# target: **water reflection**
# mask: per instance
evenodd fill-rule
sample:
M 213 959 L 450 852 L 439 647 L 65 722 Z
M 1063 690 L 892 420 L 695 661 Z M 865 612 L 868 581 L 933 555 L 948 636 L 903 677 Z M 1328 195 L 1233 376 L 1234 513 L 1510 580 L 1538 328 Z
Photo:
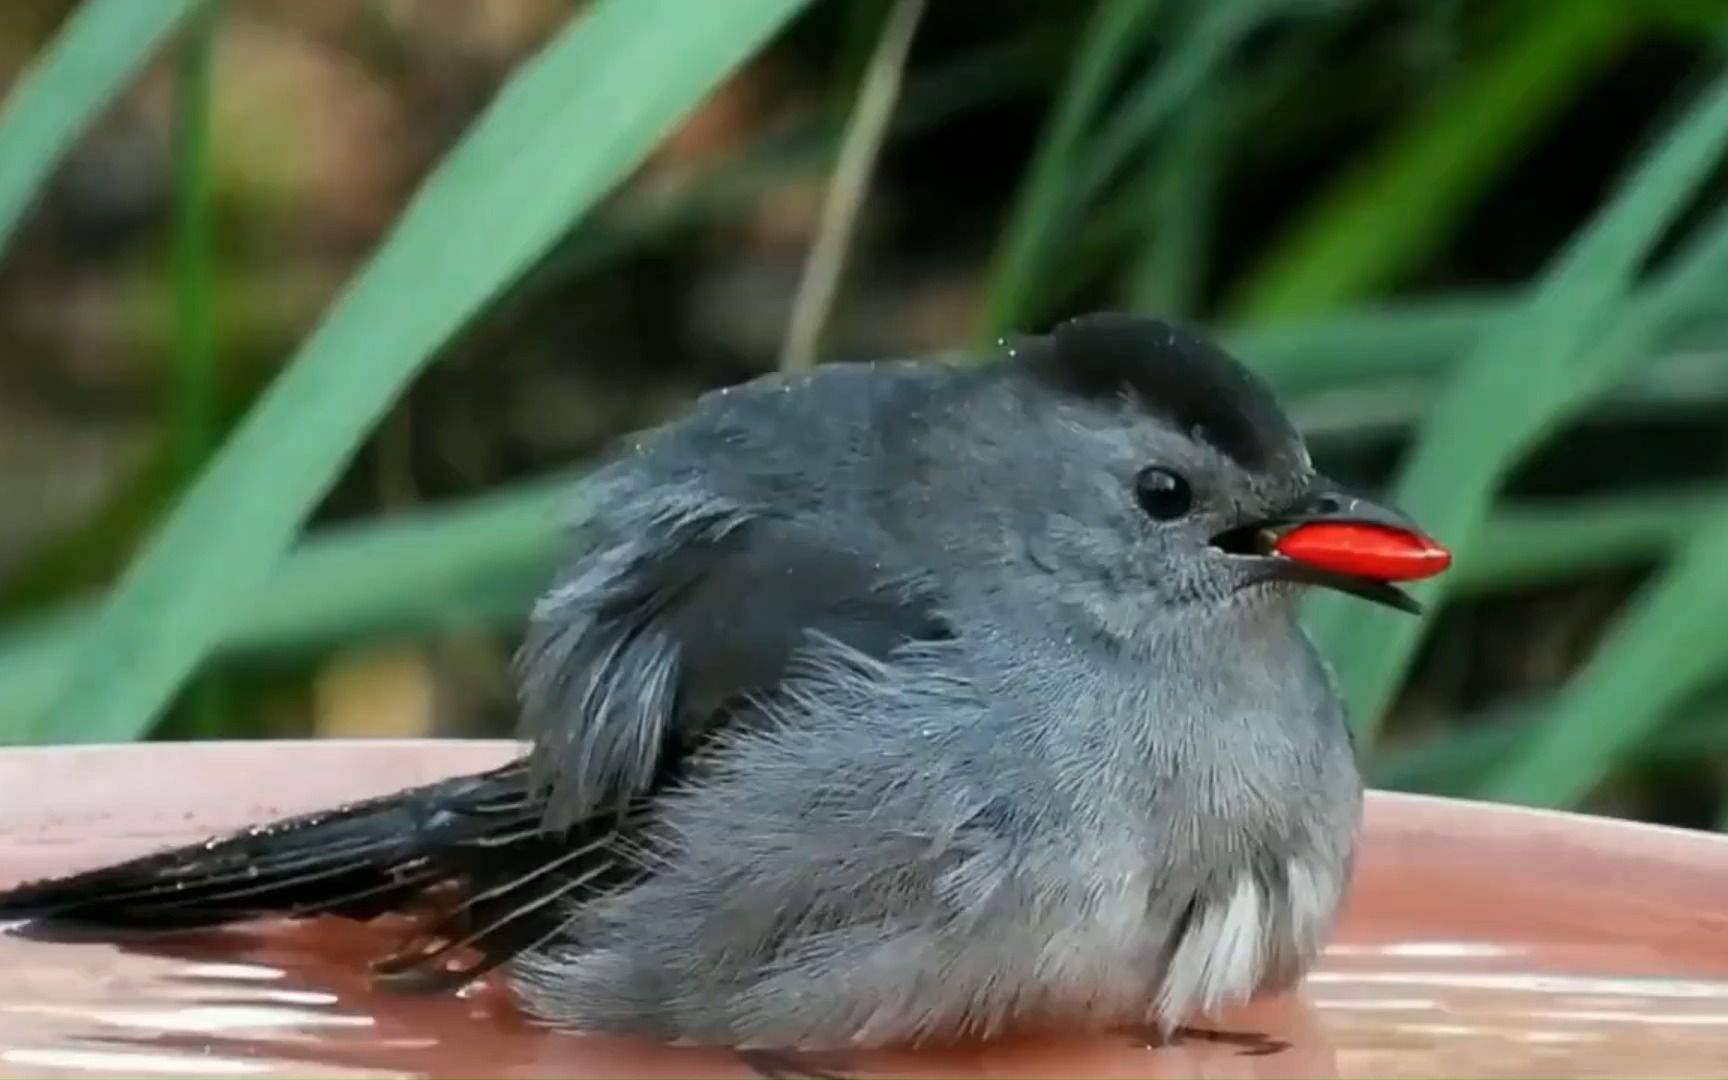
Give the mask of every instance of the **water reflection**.
M 1383 944 L 1371 945 L 1352 944 L 1345 942 L 1332 945 L 1326 952 L 1332 957 L 1366 956 L 1388 958 L 1435 958 L 1444 959 L 1499 958 L 1517 955 L 1524 951 L 1521 946 L 1503 943 L 1474 941 L 1395 941 Z
M 252 1062 L 206 1057 L 181 1057 L 147 1053 L 125 1053 L 64 1049 L 15 1049 L 0 1052 L 0 1061 L 27 1069 L 29 1075 L 63 1075 L 67 1073 L 87 1073 L 97 1075 L 129 1075 L 146 1074 L 214 1076 L 248 1076 L 269 1074 L 271 1066 Z
M 1680 980 L 1668 978 L 1618 978 L 1540 973 L 1450 972 L 1435 969 L 1364 972 L 1316 971 L 1308 980 L 1310 987 L 1340 985 L 1416 985 L 1487 991 L 1510 991 L 1542 995 L 1574 994 L 1646 998 L 1719 999 L 1728 998 L 1728 982 L 1717 980 Z
M 1728 1066 L 1728 970 L 1718 948 L 1681 956 L 1659 954 L 1624 941 L 1604 941 L 1600 928 L 1562 943 L 1344 942 L 1330 951 L 1329 962 L 1309 978 L 1306 991 L 1346 1075 L 1550 1075 L 1603 1076 L 1719 1074 Z
M 364 960 L 385 944 L 379 930 L 331 921 L 306 925 L 230 930 L 109 944 L 0 938 L 0 1075 L 458 1076 L 479 1074 L 505 1076 L 752 1076 L 750 1068 L 729 1054 L 546 1033 L 522 1021 L 499 986 L 481 983 L 463 994 L 428 998 L 380 994 L 367 983 Z M 1261 1003 L 1224 1026 L 1226 1041 L 1190 1040 L 1179 1046 L 1150 1049 L 1137 1037 L 1042 1039 L 929 1051 L 831 1055 L 810 1062 L 823 1070 L 851 1076 L 1137 1076 L 1163 1073 L 1218 1076 L 1335 1075 L 1330 1050 L 1299 1001 Z
M 1371 799 L 1365 851 L 1347 916 L 1324 962 L 1297 998 L 1263 1002 L 1207 1025 L 1244 1038 L 1153 1048 L 1130 1036 L 1019 1041 L 921 1052 L 833 1055 L 814 1064 L 852 1076 L 1633 1076 L 1728 1075 L 1728 918 L 1728 844 L 1627 826 L 1590 827 L 1556 816 L 1524 816 L 1513 829 L 1492 811 L 1401 799 L 1397 815 Z M 388 950 L 389 929 L 325 921 L 112 942 L 38 940 L 0 934 L 0 1076 L 460 1077 L 753 1075 L 734 1055 L 547 1033 L 525 1022 L 495 982 L 436 998 L 381 994 L 368 984 L 366 960 Z M 75 855 L 93 862 L 215 829 L 187 818 L 152 819 L 144 808 L 99 851 L 68 840 L 53 822 L 0 835 L 0 875 L 47 873 Z M 346 746 L 330 753 L 372 786 L 431 780 L 387 772 L 417 758 L 389 746 L 369 758 Z M 251 807 L 253 820 L 361 794 L 321 790 L 315 768 L 301 796 L 310 806 Z M 87 755 L 76 760 L 81 784 L 94 789 Z M 471 751 L 464 749 L 450 771 L 472 770 Z M 9 823 L 37 805 L 14 806 Z
M 363 960 L 380 946 L 379 931 L 334 923 L 143 940 L 121 945 L 0 939 L 0 1074 L 19 1076 L 194 1075 L 198 1076 L 749 1075 L 730 1055 L 549 1034 L 523 1023 L 497 986 L 483 984 L 458 997 L 408 998 L 376 993 L 366 982 Z M 824 1066 L 855 1076 L 1210 1075 L 1618 1075 L 1720 1072 L 1728 1057 L 1728 967 L 1707 955 L 1665 959 L 1672 971 L 1626 970 L 1653 958 L 1643 949 L 1433 940 L 1357 940 L 1347 929 L 1297 1001 L 1263 1003 L 1219 1025 L 1291 1045 L 1288 1050 L 1258 1057 L 1226 1042 L 1151 1049 L 1128 1038 L 1048 1040 L 930 1052 L 847 1055 Z

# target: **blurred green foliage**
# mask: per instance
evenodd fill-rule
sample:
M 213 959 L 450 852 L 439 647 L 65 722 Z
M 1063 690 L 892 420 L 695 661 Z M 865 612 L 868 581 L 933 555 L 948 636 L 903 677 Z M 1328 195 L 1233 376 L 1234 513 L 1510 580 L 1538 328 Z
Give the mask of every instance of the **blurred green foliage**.
M 1207 320 L 1280 386 L 1328 469 L 1386 488 L 1459 552 L 1457 572 L 1425 588 L 1429 616 L 1395 623 L 1328 596 L 1310 621 L 1337 666 L 1376 779 L 1401 786 L 1699 822 L 1728 812 L 1728 725 L 1720 721 L 1728 637 L 1713 626 L 1728 588 L 1728 228 L 1721 160 L 1728 145 L 1727 0 L 1094 0 L 1082 18 L 1036 3 L 1003 4 L 987 23 L 935 4 L 921 26 L 862 231 L 868 255 L 849 277 L 832 336 L 846 354 L 983 340 L 1084 308 L 1123 303 Z M 200 706 L 193 679 L 288 668 L 291 683 L 369 642 L 508 637 L 555 559 L 580 464 L 604 438 L 668 412 L 697 388 L 762 369 L 773 354 L 786 280 L 661 317 L 684 276 L 747 284 L 749 267 L 795 265 L 813 226 L 795 210 L 832 162 L 882 5 L 794 0 L 535 0 L 545 19 L 471 87 L 448 89 L 414 65 L 439 37 L 406 33 L 370 0 L 346 0 L 353 20 L 288 28 L 260 18 L 255 4 L 87 0 L 35 47 L 0 107 L 0 241 L 8 240 L 107 105 L 130 93 L 148 62 L 172 63 L 171 237 L 158 292 L 168 310 L 162 422 L 113 496 L 0 580 L 0 741 L 81 741 L 258 730 L 250 710 L 226 692 Z M 291 325 L 299 346 L 248 371 L 240 346 L 288 279 L 277 269 L 253 277 L 229 245 L 249 228 L 230 193 L 269 186 L 223 169 L 220 54 L 226 43 L 297 35 L 387 78 L 404 100 L 443 102 L 416 189 L 365 233 L 372 252 Z M 444 368 L 459 389 L 530 378 L 503 339 L 524 356 L 590 351 L 576 402 L 619 391 L 569 444 L 471 468 L 460 497 L 417 508 L 434 461 L 459 459 L 458 432 L 425 420 Z M 645 353 L 728 354 L 694 374 Z M 640 290 L 639 352 L 615 315 Z M 559 346 L 541 342 L 570 308 L 587 321 Z M 936 282 L 911 299 L 884 293 L 902 275 Z M 630 379 L 606 369 L 617 355 L 638 357 Z M 723 316 L 728 348 L 705 343 Z

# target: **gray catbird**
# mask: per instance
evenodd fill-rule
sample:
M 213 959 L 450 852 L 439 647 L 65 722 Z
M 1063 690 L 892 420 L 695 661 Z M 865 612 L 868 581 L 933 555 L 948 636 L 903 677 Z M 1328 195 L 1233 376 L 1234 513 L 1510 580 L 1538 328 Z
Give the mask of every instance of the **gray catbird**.
M 528 1012 L 557 1026 L 705 1044 L 792 1048 L 909 1043 L 1022 1028 L 1178 1027 L 1188 1016 L 1294 982 L 1320 951 L 1350 873 L 1362 788 L 1330 673 L 1293 617 L 1301 584 L 1327 585 L 1406 610 L 1415 605 L 1389 581 L 1437 571 L 1446 555 L 1399 514 L 1345 494 L 1314 471 L 1301 439 L 1261 381 L 1195 332 L 1154 319 L 1096 314 L 1003 345 L 999 363 L 836 365 L 707 394 L 685 418 L 634 439 L 590 478 L 574 558 L 534 610 L 517 669 L 528 754 L 507 766 L 0 895 L 0 914 L 119 927 L 187 927 L 273 913 L 369 917 L 439 901 L 439 916 L 377 971 L 385 982 L 424 989 L 456 986 L 501 963 Z

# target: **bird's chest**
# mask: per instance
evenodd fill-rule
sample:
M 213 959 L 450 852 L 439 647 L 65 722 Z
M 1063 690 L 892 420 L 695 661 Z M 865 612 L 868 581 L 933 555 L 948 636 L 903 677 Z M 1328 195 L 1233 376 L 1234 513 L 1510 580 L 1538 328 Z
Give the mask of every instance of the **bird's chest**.
M 1227 825 L 1234 838 L 1167 835 L 1161 848 L 1123 837 L 1098 841 L 1070 861 L 1069 894 L 1047 935 L 1053 988 L 1085 987 L 1087 1008 L 1126 1021 L 1179 1025 L 1187 1018 L 1293 984 L 1321 953 L 1349 876 L 1349 843 L 1290 842 L 1287 832 L 1237 820 Z
M 1096 985 L 1117 987 L 1116 1011 L 1143 1009 L 1149 1018 L 1178 1022 L 1191 1011 L 1211 1009 L 1295 980 L 1320 952 L 1346 885 L 1360 805 L 1360 786 L 1339 719 L 1326 702 L 1257 699 L 1253 694 L 1215 693 L 1210 699 L 1181 701 L 1132 688 L 1104 690 L 1084 705 L 1112 722 L 1091 729 L 1086 754 L 1098 766 L 1073 808 L 1072 830 L 1062 856 L 1072 897 L 1069 962 L 1091 967 Z
M 1062 707 L 1070 718 L 1061 748 L 1050 747 L 1050 781 L 1071 794 L 1070 813 L 1086 844 L 1137 852 L 1146 873 L 1161 878 L 1209 875 L 1227 866 L 1258 867 L 1271 855 L 1292 851 L 1354 828 L 1360 783 L 1340 706 L 1323 675 L 1297 656 L 1281 664 L 1212 665 L 1212 677 L 1149 680 L 1137 671 L 1106 670 L 1073 684 Z

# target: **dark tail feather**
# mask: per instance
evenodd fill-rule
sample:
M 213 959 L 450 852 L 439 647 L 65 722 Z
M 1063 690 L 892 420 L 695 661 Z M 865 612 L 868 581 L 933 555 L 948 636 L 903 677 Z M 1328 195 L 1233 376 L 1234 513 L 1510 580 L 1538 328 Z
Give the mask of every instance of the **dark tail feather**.
M 628 878 L 628 871 L 613 857 L 611 829 L 578 827 L 567 834 L 549 834 L 541 828 L 542 808 L 522 763 L 477 776 L 457 779 L 255 828 L 229 837 L 0 892 L 0 919 L 31 919 L 53 924 L 122 929 L 185 929 L 266 916 L 335 915 L 359 919 L 430 904 L 439 914 L 410 944 L 377 966 L 381 979 L 404 988 L 434 990 L 461 985 L 557 932 L 567 917 L 566 898 L 578 899 Z M 480 958 L 455 968 L 451 963 L 463 951 Z

